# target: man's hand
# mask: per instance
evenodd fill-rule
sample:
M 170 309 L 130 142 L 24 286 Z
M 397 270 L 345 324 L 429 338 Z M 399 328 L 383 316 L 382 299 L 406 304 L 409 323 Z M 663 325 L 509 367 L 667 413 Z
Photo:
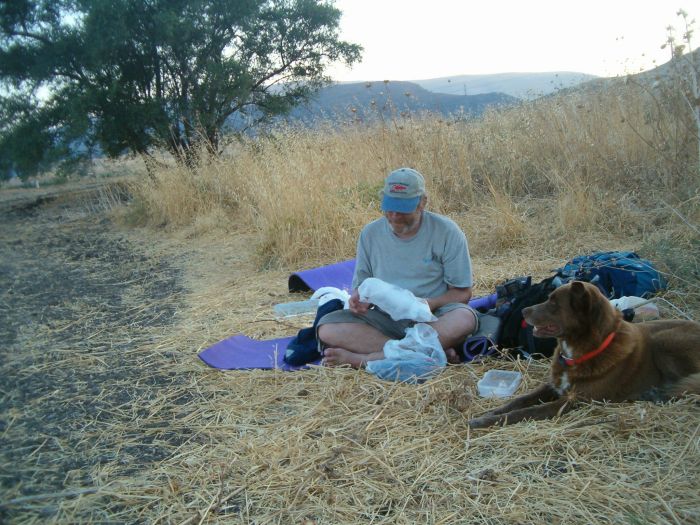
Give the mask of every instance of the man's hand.
M 360 315 L 364 315 L 369 309 L 371 303 L 361 302 L 360 300 L 359 293 L 358 289 L 354 289 L 352 293 L 350 298 L 348 302 L 349 309 L 353 314 Z

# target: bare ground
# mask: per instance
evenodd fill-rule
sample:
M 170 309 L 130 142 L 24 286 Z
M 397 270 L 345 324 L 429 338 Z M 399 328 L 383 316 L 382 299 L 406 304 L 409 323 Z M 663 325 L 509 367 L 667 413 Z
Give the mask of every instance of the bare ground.
M 102 464 L 109 463 L 124 475 L 148 469 L 154 461 L 163 459 L 173 447 L 187 438 L 186 432 L 154 431 L 143 423 L 150 401 L 158 396 L 158 391 L 187 378 L 170 371 L 168 364 L 134 351 L 136 346 L 169 328 L 181 290 L 178 271 L 168 259 L 146 256 L 91 205 L 96 196 L 93 191 L 59 193 L 36 190 L 5 198 L 1 205 L 0 248 L 0 522 L 46 520 L 56 516 L 58 501 L 76 495 L 65 487 L 94 485 L 91 474 Z M 130 427 L 131 440 L 115 431 L 113 443 L 104 442 L 109 427 Z

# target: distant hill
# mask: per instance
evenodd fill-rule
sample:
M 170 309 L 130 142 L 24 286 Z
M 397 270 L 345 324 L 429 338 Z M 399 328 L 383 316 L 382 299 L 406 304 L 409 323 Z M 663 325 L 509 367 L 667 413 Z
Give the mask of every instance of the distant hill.
M 605 89 L 633 80 L 653 87 L 658 83 L 669 80 L 676 75 L 683 73 L 689 75 L 691 70 L 700 71 L 700 47 L 692 51 L 649 70 L 622 76 L 603 78 L 605 77 L 595 78 L 568 88 L 561 90 L 560 94 L 565 94 L 575 92 L 583 93 L 594 92 L 601 89 Z
M 481 114 L 487 106 L 510 105 L 520 102 L 517 98 L 501 93 L 485 93 L 474 95 L 449 94 L 432 92 L 412 82 L 398 81 L 360 83 L 341 83 L 328 86 L 320 90 L 308 103 L 293 109 L 287 120 L 301 121 L 309 125 L 321 117 L 331 120 L 341 120 L 351 118 L 360 118 L 367 119 L 380 116 L 388 116 L 393 114 L 431 112 L 445 115 L 462 113 L 466 116 L 476 116 Z
M 654 81 L 684 72 L 688 72 L 694 68 L 696 76 L 700 70 L 700 46 L 696 49 L 674 59 L 662 64 L 651 70 L 639 73 L 633 76 L 648 81 Z
M 440 93 L 466 95 L 476 95 L 484 93 L 500 92 L 521 99 L 528 100 L 553 93 L 558 90 L 571 87 L 584 82 L 599 78 L 593 75 L 574 72 L 544 72 L 542 73 L 506 73 L 483 75 L 459 75 L 453 76 L 411 81 L 428 90 Z
M 545 73 L 508 73 L 484 75 L 462 75 L 412 81 L 381 81 L 333 84 L 322 89 L 306 104 L 295 108 L 286 119 L 311 125 L 319 119 L 340 120 L 351 118 L 365 119 L 392 114 L 431 112 L 445 115 L 459 113 L 472 117 L 480 115 L 487 107 L 517 104 L 521 100 L 532 99 L 599 78 L 592 75 L 572 72 L 549 72 Z

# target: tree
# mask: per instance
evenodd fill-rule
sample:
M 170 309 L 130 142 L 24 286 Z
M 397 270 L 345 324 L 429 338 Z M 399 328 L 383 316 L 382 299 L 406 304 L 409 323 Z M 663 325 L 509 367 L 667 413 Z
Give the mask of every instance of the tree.
M 98 146 L 107 155 L 114 156 L 129 152 L 149 156 L 155 146 L 164 146 L 182 162 L 193 163 L 202 144 L 218 153 L 222 134 L 234 122 L 239 131 L 292 108 L 330 80 L 324 73 L 329 63 L 341 61 L 349 65 L 360 59 L 361 47 L 339 39 L 338 29 L 341 13 L 331 1 L 317 0 L 0 0 L 0 153 L 0 161 L 7 167 L 12 164 L 25 174 L 51 162 Z

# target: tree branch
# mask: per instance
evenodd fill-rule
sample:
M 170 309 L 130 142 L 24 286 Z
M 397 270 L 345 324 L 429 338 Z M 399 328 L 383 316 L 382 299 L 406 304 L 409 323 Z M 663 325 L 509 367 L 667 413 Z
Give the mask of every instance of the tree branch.
M 36 40 L 41 42 L 47 45 L 53 44 L 53 42 L 48 38 L 40 34 L 33 33 L 26 30 L 22 31 L 11 30 L 6 33 L 8 37 L 22 37 Z

